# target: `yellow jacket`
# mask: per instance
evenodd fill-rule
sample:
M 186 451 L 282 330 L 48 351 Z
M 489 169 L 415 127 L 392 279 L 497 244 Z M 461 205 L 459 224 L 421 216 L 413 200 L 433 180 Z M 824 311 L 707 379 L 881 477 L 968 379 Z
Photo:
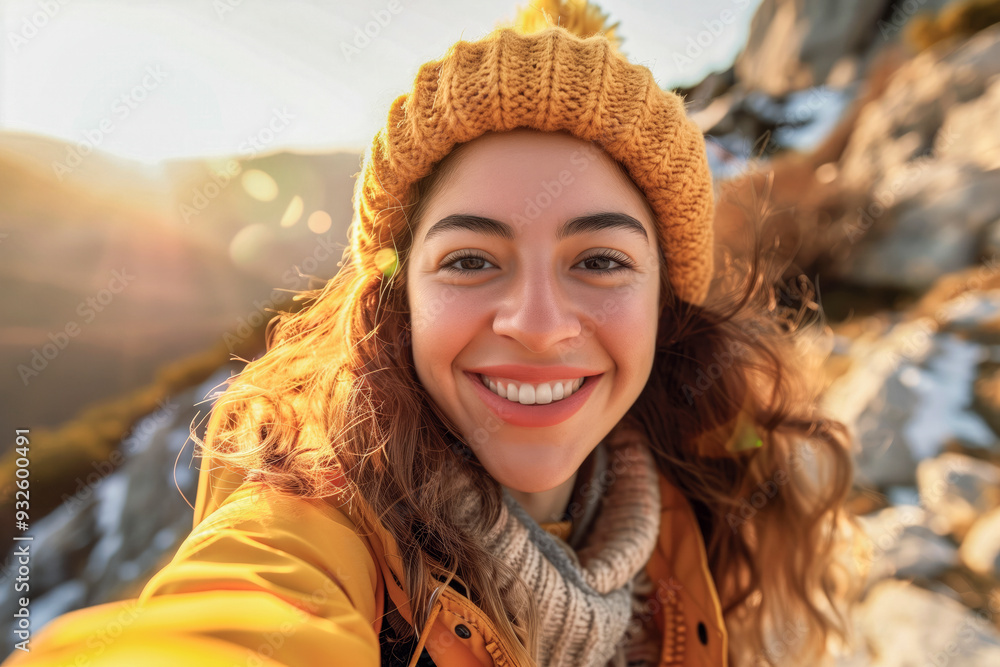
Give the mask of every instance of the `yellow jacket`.
M 1 667 L 44 666 L 170 667 L 199 665 L 248 667 L 342 665 L 373 667 L 380 665 L 379 639 L 385 595 L 411 620 L 407 598 L 395 580 L 402 581 L 399 556 L 392 538 L 381 530 L 366 538 L 352 521 L 349 508 L 328 500 L 304 499 L 272 491 L 261 483 L 250 483 L 212 464 L 201 468 L 193 529 L 171 561 L 148 581 L 137 599 L 107 603 L 67 613 L 51 622 L 29 641 L 30 652 L 15 650 Z M 661 666 L 726 667 L 728 639 L 698 524 L 686 498 L 660 474 L 661 526 L 658 544 L 646 568 L 657 589 L 649 607 L 662 634 Z M 514 666 L 490 619 L 460 591 L 442 585 L 432 598 L 430 619 L 421 632 L 411 667 L 424 647 L 438 667 Z

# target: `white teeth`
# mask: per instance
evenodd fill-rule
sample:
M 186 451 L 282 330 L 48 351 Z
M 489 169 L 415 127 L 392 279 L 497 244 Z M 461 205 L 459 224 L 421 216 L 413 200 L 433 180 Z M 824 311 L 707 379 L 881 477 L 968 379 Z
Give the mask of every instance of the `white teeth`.
M 489 378 L 480 374 L 481 381 L 494 393 L 513 402 L 517 402 L 527 405 L 538 404 L 542 405 L 567 398 L 582 386 L 584 378 L 554 382 L 534 384 L 523 383 L 519 385 L 515 382 L 510 380 Z
M 564 387 L 562 383 L 555 383 L 552 389 L 552 400 L 560 400 L 565 397 L 565 392 Z

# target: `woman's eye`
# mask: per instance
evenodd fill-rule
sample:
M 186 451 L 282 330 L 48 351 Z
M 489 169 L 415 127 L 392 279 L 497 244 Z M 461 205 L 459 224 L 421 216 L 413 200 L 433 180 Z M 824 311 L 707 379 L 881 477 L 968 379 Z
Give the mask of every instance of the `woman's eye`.
M 483 256 L 476 254 L 468 254 L 451 259 L 442 267 L 448 271 L 459 274 L 470 275 L 481 272 L 480 269 L 482 263 L 489 264 L 488 260 Z
M 628 258 L 610 254 L 599 254 L 587 258 L 581 261 L 581 263 L 588 263 L 595 270 L 602 273 L 613 273 L 631 268 L 632 264 Z M 620 266 L 614 267 L 607 267 L 605 262 L 609 262 L 612 264 L 617 264 Z
M 612 251 L 607 251 L 592 255 L 580 261 L 576 266 L 585 265 L 588 272 L 607 275 L 629 270 L 634 267 L 634 262 L 624 254 Z M 457 274 L 472 275 L 482 272 L 483 264 L 493 265 L 483 255 L 472 253 L 456 257 L 446 261 L 442 268 L 447 271 Z M 617 266 L 608 266 L 608 262 L 619 265 Z

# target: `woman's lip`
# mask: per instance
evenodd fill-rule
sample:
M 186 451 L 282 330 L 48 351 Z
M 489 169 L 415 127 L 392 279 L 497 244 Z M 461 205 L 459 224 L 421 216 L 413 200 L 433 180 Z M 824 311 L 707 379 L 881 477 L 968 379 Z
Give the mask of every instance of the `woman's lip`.
M 525 405 L 500 397 L 483 384 L 478 373 L 463 371 L 464 375 L 468 377 L 479 397 L 496 416 L 505 422 L 515 426 L 536 428 L 556 425 L 568 419 L 581 409 L 593 391 L 603 374 L 587 377 L 580 389 L 567 398 L 544 405 Z
M 491 377 L 505 378 L 521 383 L 532 383 L 532 384 L 600 375 L 601 371 L 582 367 L 561 365 L 547 366 L 530 366 L 518 364 L 500 364 L 464 369 L 471 373 L 479 373 Z

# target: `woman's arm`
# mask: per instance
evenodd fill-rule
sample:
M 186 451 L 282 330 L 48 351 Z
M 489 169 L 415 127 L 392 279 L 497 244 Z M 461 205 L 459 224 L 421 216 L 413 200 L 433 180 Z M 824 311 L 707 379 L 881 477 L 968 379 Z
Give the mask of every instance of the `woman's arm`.
M 68 613 L 54 620 L 29 642 L 29 654 L 16 650 L 3 665 L 82 665 L 156 667 L 163 665 L 311 666 L 328 659 L 345 664 L 378 666 L 379 658 L 378 638 L 372 625 L 380 609 L 375 562 L 350 520 L 338 510 L 318 500 L 308 500 L 276 493 L 257 485 L 245 485 L 194 529 L 170 563 L 151 578 L 137 599 L 104 604 Z

